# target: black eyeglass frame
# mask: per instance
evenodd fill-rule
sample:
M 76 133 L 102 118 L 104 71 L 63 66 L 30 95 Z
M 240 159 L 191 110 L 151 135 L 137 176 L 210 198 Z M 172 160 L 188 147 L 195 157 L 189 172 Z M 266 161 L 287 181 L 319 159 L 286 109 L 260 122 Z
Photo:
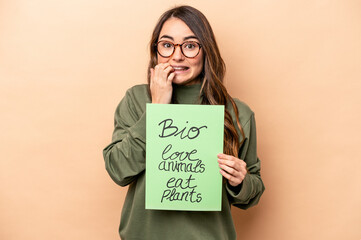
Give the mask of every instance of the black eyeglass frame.
M 201 48 L 202 48 L 202 44 L 199 43 L 194 41 L 188 41 L 184 42 L 181 44 L 175 44 L 171 42 L 163 40 L 162 40 L 155 43 L 152 45 L 156 48 L 155 49 L 159 55 L 165 58 L 171 57 L 174 53 L 177 46 L 179 46 L 183 55 L 187 58 L 193 58 L 197 57 L 200 52 Z M 188 57 L 184 54 L 182 46 L 187 43 L 194 43 L 198 45 L 199 46 L 198 53 L 193 57 Z M 174 46 L 173 51 L 169 56 L 164 56 L 159 52 L 158 48 L 158 44 L 162 42 L 167 42 L 173 45 Z

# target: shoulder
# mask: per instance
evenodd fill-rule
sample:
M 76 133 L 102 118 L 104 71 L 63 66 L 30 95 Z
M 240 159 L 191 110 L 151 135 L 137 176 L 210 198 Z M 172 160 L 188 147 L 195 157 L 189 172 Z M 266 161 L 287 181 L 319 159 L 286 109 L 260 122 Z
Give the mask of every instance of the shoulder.
M 126 91 L 125 98 L 126 98 L 131 102 L 136 105 L 143 105 L 146 103 L 152 102 L 151 101 L 151 97 L 150 99 L 148 88 L 148 84 L 139 84 L 134 86 L 133 86 Z
M 118 105 L 118 111 L 123 109 L 124 108 L 128 109 L 130 111 L 134 112 L 138 115 L 140 115 L 145 111 L 146 105 L 146 104 L 151 102 L 151 99 L 149 95 L 148 88 L 148 84 L 139 84 L 131 87 L 126 91 L 125 95 Z
M 145 94 L 148 94 L 148 84 L 137 84 L 139 85 L 135 85 L 129 88 L 126 93 L 126 96 L 136 96 L 140 95 L 141 96 Z
M 239 100 L 238 98 L 233 98 L 234 101 L 238 109 L 238 117 L 242 126 L 246 125 L 253 116 L 254 114 L 253 110 L 244 102 Z M 235 117 L 235 113 L 231 103 L 228 103 L 227 107 L 233 117 Z

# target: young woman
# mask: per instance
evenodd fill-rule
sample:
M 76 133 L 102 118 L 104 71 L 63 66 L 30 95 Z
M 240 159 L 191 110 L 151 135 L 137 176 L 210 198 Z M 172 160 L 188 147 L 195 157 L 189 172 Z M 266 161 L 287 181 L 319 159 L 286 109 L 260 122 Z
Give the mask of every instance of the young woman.
M 236 239 L 236 234 L 231 214 L 231 204 L 243 210 L 257 204 L 265 188 L 260 176 L 260 162 L 257 156 L 256 145 L 256 133 L 254 113 L 246 104 L 236 99 L 231 98 L 222 82 L 225 74 L 225 65 L 220 55 L 213 32 L 205 16 L 198 10 L 189 6 L 181 6 L 169 10 L 162 15 L 154 29 L 150 44 L 150 61 L 149 65 L 148 84 L 137 85 L 128 90 L 116 109 L 115 116 L 115 127 L 112 138 L 112 143 L 103 150 L 106 168 L 112 179 L 121 186 L 129 186 L 127 195 L 124 203 L 119 230 L 120 237 L 124 240 L 137 239 L 154 239 L 158 240 L 167 239 L 198 239 L 215 240 Z M 224 178 L 222 200 L 222 211 L 211 211 L 207 212 L 150 210 L 145 210 L 145 185 L 146 103 L 171 104 L 202 104 L 225 105 L 224 152 L 217 155 L 220 172 Z

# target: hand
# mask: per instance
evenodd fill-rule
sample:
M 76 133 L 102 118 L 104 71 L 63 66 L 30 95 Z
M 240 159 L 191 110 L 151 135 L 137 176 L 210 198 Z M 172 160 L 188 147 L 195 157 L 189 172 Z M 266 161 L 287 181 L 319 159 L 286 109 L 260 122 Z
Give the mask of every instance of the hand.
M 221 153 L 217 155 L 218 159 L 219 167 L 221 168 L 220 172 L 228 181 L 231 186 L 235 187 L 241 184 L 247 173 L 246 163 L 242 160 L 233 156 Z
M 151 73 L 150 87 L 152 98 L 152 103 L 159 103 L 168 104 L 171 102 L 172 94 L 172 80 L 174 79 L 175 75 L 174 70 L 169 63 L 161 63 L 157 65 L 156 65 L 154 69 L 152 68 L 150 69 Z

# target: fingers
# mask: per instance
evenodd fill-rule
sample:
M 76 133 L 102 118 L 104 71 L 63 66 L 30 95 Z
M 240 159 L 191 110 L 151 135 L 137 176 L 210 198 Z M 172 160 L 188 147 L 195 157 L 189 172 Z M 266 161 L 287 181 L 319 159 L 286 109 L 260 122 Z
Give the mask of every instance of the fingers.
M 218 158 L 223 159 L 232 160 L 230 159 L 234 158 L 234 156 L 225 154 L 223 153 L 219 153 L 217 156 Z
M 150 68 L 150 87 L 151 93 L 152 103 L 162 103 L 166 104 L 171 102 L 172 92 L 172 82 L 175 76 L 174 70 L 172 66 L 168 63 L 161 63 L 152 68 Z
M 239 185 L 242 182 L 238 180 L 239 179 L 229 174 L 223 170 L 221 168 L 220 172 L 224 178 L 225 177 L 227 179 L 231 186 L 235 186 L 234 187 Z
M 239 185 L 243 180 L 245 176 L 247 173 L 246 163 L 242 160 L 233 156 L 224 154 L 218 154 L 218 160 L 220 169 L 220 173 L 229 181 L 230 185 L 235 186 Z
M 223 164 L 219 164 L 220 168 L 224 171 L 228 173 L 228 174 L 233 176 L 237 175 L 237 170 L 233 168 Z
M 172 82 L 175 76 L 175 74 L 173 71 L 168 77 L 168 81 Z
M 169 77 L 170 73 L 175 70 L 173 68 L 169 63 L 161 63 L 155 66 L 151 80 L 154 81 L 158 82 L 158 84 L 167 83 L 169 82 L 167 81 L 173 80 L 174 76 L 170 78 Z

